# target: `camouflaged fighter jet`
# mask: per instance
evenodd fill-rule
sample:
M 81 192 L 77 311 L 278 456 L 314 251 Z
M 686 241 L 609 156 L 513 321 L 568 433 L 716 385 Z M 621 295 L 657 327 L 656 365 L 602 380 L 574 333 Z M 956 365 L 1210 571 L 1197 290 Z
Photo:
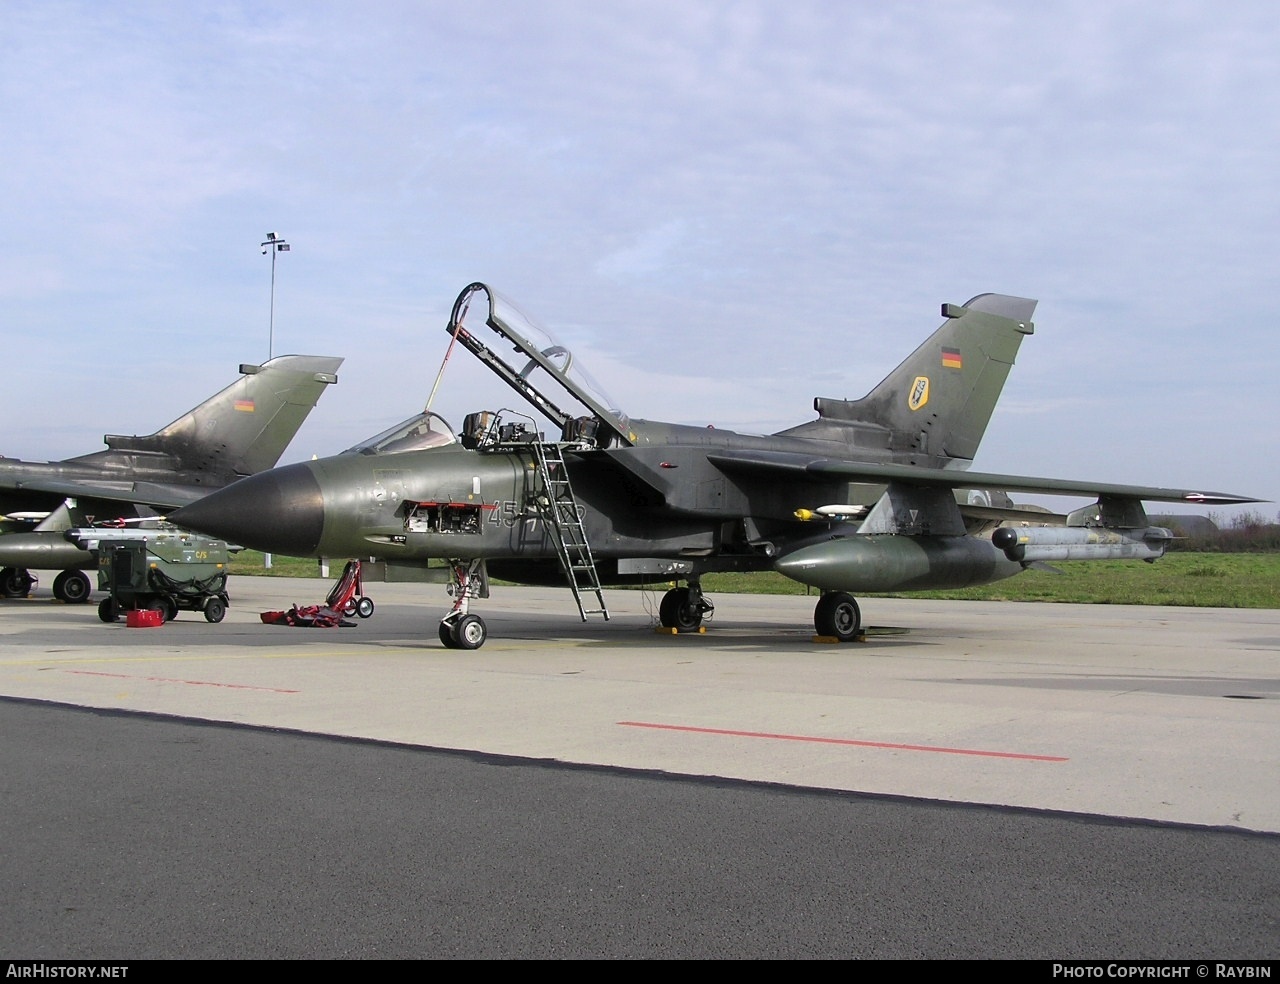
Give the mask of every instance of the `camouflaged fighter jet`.
M 1040 561 L 1121 557 L 1152 560 L 1162 555 L 1172 534 L 1147 522 L 1142 500 L 1211 504 L 1258 501 L 1221 493 L 1019 477 L 968 471 L 1022 340 L 1033 332 L 1034 300 L 988 293 L 942 308 L 943 325 L 862 400 L 815 399 L 817 418 L 767 437 L 628 418 L 577 365 L 572 354 L 486 285 L 475 282 L 459 295 L 446 330 L 525 400 L 550 430 L 531 415 L 509 409 L 468 414 L 459 434 L 429 410 L 340 455 L 265 471 L 169 514 L 173 523 L 265 551 L 294 556 L 380 558 L 390 579 L 424 580 L 428 561 L 447 561 L 454 604 L 438 626 L 446 647 L 476 649 L 488 631 L 469 603 L 489 595 L 489 575 L 522 583 L 568 583 L 581 615 L 608 618 L 603 585 L 677 582 L 660 603 L 660 623 L 676 632 L 696 630 L 713 609 L 699 581 L 707 572 L 775 570 L 822 591 L 813 619 L 818 635 L 848 641 L 861 635 L 861 614 L 853 593 L 965 587 L 1007 578 Z M 1096 503 L 1062 516 L 1014 508 L 1004 491 L 1096 496 Z M 1000 525 L 1014 520 L 1057 526 Z
M 110 521 L 155 516 L 154 510 L 175 508 L 245 476 L 274 466 L 329 384 L 335 383 L 343 358 L 287 354 L 260 365 L 240 365 L 241 379 L 150 436 L 105 435 L 107 449 L 58 462 L 34 462 L 0 458 L 0 569 L 0 596 L 25 597 L 35 582 L 30 570 L 59 570 L 52 587 L 55 597 L 72 604 L 88 601 L 93 587 L 83 571 L 98 566 L 95 556 L 64 538 L 64 530 Z

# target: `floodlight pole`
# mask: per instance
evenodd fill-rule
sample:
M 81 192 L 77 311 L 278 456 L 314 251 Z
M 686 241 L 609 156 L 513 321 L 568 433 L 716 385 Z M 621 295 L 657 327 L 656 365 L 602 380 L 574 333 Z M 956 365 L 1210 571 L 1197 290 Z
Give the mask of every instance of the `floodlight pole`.
M 263 254 L 270 252 L 271 256 L 271 277 L 269 319 L 269 343 L 268 362 L 273 358 L 274 342 L 274 297 L 276 257 L 278 252 L 290 251 L 290 244 L 276 233 L 272 232 L 267 234 L 267 239 L 260 244 Z M 272 569 L 272 554 L 267 552 L 264 556 L 264 569 Z
M 270 252 L 271 256 L 271 281 L 269 327 L 269 350 L 268 361 L 273 357 L 274 339 L 274 299 L 276 256 L 278 252 L 290 251 L 291 247 L 286 241 L 275 232 L 267 233 L 267 238 L 261 245 L 263 254 Z

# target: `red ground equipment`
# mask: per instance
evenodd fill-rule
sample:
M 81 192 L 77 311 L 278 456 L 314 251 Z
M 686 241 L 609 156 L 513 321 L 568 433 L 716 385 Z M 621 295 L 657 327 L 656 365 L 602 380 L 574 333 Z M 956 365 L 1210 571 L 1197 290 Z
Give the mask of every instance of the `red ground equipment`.
M 263 612 L 259 615 L 263 623 L 307 627 L 350 627 L 357 624 L 346 619 L 345 616 L 357 615 L 361 618 L 369 618 L 374 612 L 374 602 L 364 595 L 360 560 L 352 560 L 347 563 L 342 575 L 331 590 L 323 605 L 295 606 L 288 611 Z

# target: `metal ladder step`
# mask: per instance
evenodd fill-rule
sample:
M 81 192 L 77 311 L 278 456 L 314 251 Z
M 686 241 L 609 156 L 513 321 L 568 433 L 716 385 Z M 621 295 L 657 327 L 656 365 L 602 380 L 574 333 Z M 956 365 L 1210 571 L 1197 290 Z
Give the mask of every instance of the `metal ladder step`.
M 570 483 L 561 444 L 536 442 L 532 445 L 536 460 L 539 486 L 534 489 L 534 501 L 556 548 L 559 560 L 584 622 L 589 615 L 602 615 L 607 622 L 609 616 L 597 570 L 579 515 L 579 507 Z M 599 607 L 587 608 L 582 595 L 588 592 L 594 595 Z

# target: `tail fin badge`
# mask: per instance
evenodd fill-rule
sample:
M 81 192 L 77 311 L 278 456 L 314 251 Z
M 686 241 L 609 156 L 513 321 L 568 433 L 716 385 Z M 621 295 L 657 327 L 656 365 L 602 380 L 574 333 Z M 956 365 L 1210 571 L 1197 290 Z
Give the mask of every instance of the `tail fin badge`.
M 908 401 L 909 408 L 913 411 L 918 411 L 927 404 L 929 396 L 929 379 L 925 376 L 917 376 L 913 382 Z

